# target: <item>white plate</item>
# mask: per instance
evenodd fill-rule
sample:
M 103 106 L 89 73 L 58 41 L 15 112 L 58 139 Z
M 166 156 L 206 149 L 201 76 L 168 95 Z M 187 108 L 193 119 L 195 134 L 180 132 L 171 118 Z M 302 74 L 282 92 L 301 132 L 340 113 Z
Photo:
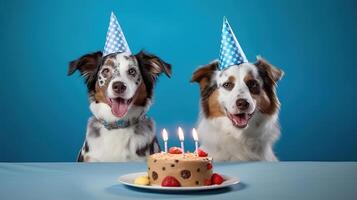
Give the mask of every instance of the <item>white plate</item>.
M 195 191 L 206 190 L 217 189 L 226 187 L 234 185 L 239 183 L 240 181 L 238 178 L 222 175 L 225 181 L 220 185 L 201 186 L 193 187 L 164 187 L 157 185 L 140 185 L 134 184 L 134 181 L 137 177 L 142 176 L 146 176 L 148 172 L 140 172 L 136 173 L 133 173 L 124 175 L 120 177 L 119 178 L 119 182 L 120 182 L 125 185 L 133 187 L 138 188 L 153 190 L 177 191 Z

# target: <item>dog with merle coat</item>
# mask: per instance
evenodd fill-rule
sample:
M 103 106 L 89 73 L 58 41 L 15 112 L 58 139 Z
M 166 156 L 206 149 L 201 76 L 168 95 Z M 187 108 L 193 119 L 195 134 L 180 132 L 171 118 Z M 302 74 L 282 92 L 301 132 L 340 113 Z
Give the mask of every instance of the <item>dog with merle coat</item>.
M 171 65 L 154 55 L 142 51 L 134 55 L 127 53 L 115 53 L 104 56 L 102 52 L 98 52 L 87 54 L 69 63 L 68 75 L 71 75 L 78 70 L 85 80 L 87 86 L 90 105 L 90 109 L 93 115 L 88 121 L 86 135 L 83 145 L 79 153 L 78 158 L 78 162 L 114 162 L 121 161 L 144 160 L 148 155 L 161 151 L 155 133 L 155 128 L 154 121 L 146 115 L 152 101 L 154 85 L 159 75 L 163 73 L 170 77 L 171 75 Z

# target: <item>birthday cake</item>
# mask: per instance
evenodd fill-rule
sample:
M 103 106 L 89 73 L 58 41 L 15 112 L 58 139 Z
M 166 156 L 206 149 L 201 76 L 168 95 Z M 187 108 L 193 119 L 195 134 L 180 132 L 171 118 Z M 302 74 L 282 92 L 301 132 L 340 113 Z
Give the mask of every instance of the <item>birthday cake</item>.
M 170 149 L 169 153 L 165 153 L 163 152 L 154 154 L 148 157 L 147 163 L 148 167 L 148 177 L 150 185 L 159 185 L 169 187 L 179 187 L 206 186 L 212 184 L 212 177 L 213 173 L 212 168 L 212 158 L 208 157 L 206 153 L 200 150 L 199 153 L 180 153 L 180 148 Z

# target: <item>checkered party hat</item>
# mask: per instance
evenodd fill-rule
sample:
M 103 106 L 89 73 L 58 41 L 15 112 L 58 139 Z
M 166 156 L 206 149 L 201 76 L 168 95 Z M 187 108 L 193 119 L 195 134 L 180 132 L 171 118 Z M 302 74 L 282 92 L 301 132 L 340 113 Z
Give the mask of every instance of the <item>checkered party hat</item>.
M 110 21 L 107 33 L 103 56 L 114 53 L 118 53 L 127 52 L 131 54 L 128 44 L 126 40 L 123 32 L 114 13 L 112 12 L 111 14 Z
M 248 62 L 248 61 L 244 53 L 229 24 L 227 19 L 224 17 L 223 21 L 222 34 L 219 59 L 219 70 L 223 70 L 233 65 L 238 65 L 243 63 Z

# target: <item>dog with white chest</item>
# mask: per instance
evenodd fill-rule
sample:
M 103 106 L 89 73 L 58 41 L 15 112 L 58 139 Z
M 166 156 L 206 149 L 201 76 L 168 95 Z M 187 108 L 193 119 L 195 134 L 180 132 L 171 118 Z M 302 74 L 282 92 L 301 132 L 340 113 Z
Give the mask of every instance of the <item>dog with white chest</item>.
M 90 104 L 90 109 L 93 115 L 88 122 L 86 136 L 78 157 L 78 162 L 109 162 L 139 160 L 146 159 L 146 156 L 161 151 L 155 133 L 155 125 L 153 120 L 146 115 L 152 101 L 154 85 L 159 75 L 163 73 L 170 77 L 171 73 L 171 65 L 154 55 L 142 51 L 134 55 L 131 54 L 125 39 L 122 35 L 118 35 L 116 44 L 107 43 L 104 52 L 99 51 L 91 54 L 87 54 L 69 63 L 68 75 L 72 75 L 77 69 L 84 78 L 87 85 Z M 116 23 L 114 28 L 117 28 L 114 33 L 121 33 L 120 25 Z M 120 45 L 125 47 L 120 50 L 111 48 L 116 45 Z M 113 35 L 108 31 L 107 41 L 113 42 L 113 38 L 108 37 Z M 116 21 L 114 14 L 112 14 L 111 23 Z M 123 45 L 119 42 L 125 42 Z
M 259 56 L 255 64 L 248 62 L 226 19 L 224 24 L 220 59 L 198 69 L 194 73 L 191 81 L 199 83 L 200 87 L 201 100 L 201 109 L 200 118 L 198 124 L 198 131 L 200 135 L 201 148 L 206 151 L 217 161 L 278 161 L 273 150 L 273 146 L 280 135 L 280 130 L 278 120 L 278 116 L 280 104 L 276 92 L 276 83 L 283 77 L 283 72 Z

